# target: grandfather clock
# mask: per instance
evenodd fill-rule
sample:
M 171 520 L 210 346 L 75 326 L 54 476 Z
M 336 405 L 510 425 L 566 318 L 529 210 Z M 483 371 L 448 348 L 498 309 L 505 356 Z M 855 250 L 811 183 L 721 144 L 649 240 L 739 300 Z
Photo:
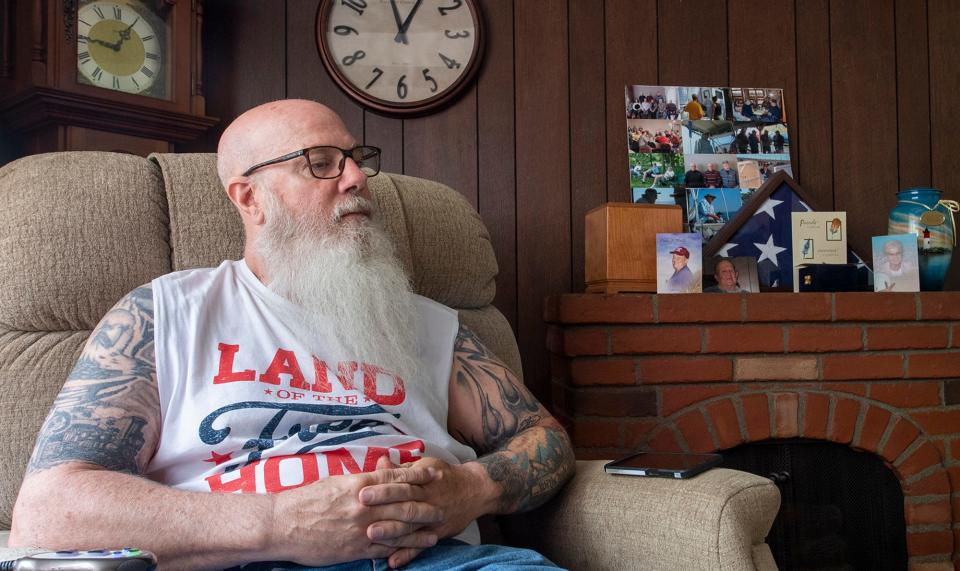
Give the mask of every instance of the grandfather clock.
M 218 121 L 206 116 L 201 80 L 201 39 L 202 7 L 201 0 L 0 0 L 0 113 L 4 130 L 19 137 L 24 154 L 69 150 L 108 150 L 143 154 L 172 151 L 175 143 L 194 140 Z

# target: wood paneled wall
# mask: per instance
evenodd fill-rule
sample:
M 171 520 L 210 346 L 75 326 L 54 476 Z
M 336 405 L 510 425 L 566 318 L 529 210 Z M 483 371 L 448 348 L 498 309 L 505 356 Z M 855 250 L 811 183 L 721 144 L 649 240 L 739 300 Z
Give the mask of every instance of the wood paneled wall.
M 956 104 L 960 93 L 960 3 L 955 0 L 505 0 L 481 0 L 488 34 L 485 63 L 473 87 L 451 108 L 425 118 L 398 120 L 363 111 L 337 89 L 321 65 L 313 36 L 318 0 L 205 0 L 205 64 L 208 113 L 228 122 L 242 111 L 267 100 L 288 97 L 314 98 L 336 109 L 356 136 L 385 149 L 385 170 L 439 180 L 458 190 L 478 209 L 490 231 L 500 266 L 496 303 L 515 328 L 523 355 L 526 381 L 543 400 L 550 401 L 542 301 L 547 294 L 582 291 L 584 214 L 605 201 L 629 201 L 623 96 L 624 84 L 698 85 L 783 87 L 790 117 L 794 170 L 802 186 L 820 207 L 847 210 L 852 244 L 869 257 L 870 236 L 886 232 L 886 217 L 899 188 L 931 184 L 943 190 L 946 198 L 960 198 L 960 181 L 953 173 L 960 119 Z M 181 150 L 215 150 L 218 132 Z M 948 288 L 960 286 L 960 264 L 955 262 Z

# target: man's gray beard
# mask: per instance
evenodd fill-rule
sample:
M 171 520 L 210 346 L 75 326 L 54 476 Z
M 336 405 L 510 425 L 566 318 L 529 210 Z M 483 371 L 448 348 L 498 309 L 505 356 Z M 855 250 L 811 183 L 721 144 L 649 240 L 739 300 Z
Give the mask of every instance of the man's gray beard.
M 316 337 L 307 341 L 315 354 L 333 353 L 345 359 L 378 366 L 407 380 L 416 379 L 423 372 L 418 345 L 419 320 L 409 281 L 396 256 L 389 236 L 374 219 L 344 223 L 340 218 L 345 214 L 363 209 L 375 216 L 373 203 L 356 195 L 341 202 L 330 215 L 308 217 L 288 210 L 269 188 L 262 195 L 266 221 L 254 245 L 254 250 L 259 257 L 270 289 L 303 309 L 302 324 Z M 336 370 L 336 363 L 326 363 L 330 369 Z

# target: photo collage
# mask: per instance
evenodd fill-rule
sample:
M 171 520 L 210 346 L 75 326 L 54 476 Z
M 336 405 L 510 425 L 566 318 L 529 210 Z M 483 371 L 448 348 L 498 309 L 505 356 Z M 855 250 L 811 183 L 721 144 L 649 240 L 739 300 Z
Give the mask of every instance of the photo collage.
M 693 87 L 634 85 L 625 88 L 628 156 L 632 202 L 639 203 L 680 205 L 683 209 L 688 232 L 700 233 L 704 242 L 709 241 L 723 225 L 730 221 L 755 192 L 773 173 L 784 170 L 791 174 L 790 151 L 791 143 L 787 126 L 788 116 L 781 88 Z

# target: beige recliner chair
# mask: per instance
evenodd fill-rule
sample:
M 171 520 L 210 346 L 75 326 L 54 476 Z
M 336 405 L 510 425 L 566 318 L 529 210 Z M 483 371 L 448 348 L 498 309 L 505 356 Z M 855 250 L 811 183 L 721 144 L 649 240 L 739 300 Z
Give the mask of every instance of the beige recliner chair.
M 242 232 L 239 219 L 216 178 L 214 154 L 163 154 L 146 159 L 128 154 L 94 153 L 36 154 L 0 168 L 0 435 L 0 529 L 10 529 L 12 507 L 37 433 L 54 398 L 75 361 L 91 329 L 118 299 L 135 287 L 170 271 L 213 265 L 241 255 Z M 533 513 L 501 519 L 506 542 L 538 548 L 559 564 L 574 569 L 686 570 L 709 569 L 776 569 L 765 538 L 779 507 L 779 491 L 769 480 L 741 472 L 717 468 L 688 481 L 604 475 L 601 462 L 578 462 L 576 478 L 553 501 Z M 454 191 L 432 181 L 384 173 L 369 181 L 400 255 L 419 293 L 459 310 L 461 319 L 478 333 L 487 345 L 520 374 L 518 347 L 506 319 L 492 306 L 497 268 L 486 230 L 475 211 Z M 17 554 L 0 551 L 0 561 Z

